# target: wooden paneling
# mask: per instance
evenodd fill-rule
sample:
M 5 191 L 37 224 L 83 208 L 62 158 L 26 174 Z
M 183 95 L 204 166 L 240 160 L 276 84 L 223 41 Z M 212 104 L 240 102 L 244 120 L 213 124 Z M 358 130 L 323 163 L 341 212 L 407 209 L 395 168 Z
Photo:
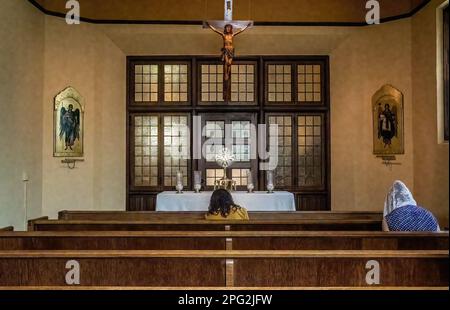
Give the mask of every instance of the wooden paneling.
M 316 231 L 379 231 L 381 228 L 381 221 L 375 220 L 343 220 L 333 219 L 329 220 L 305 219 L 307 220 L 285 221 L 281 222 L 266 220 L 256 220 L 249 222 L 226 221 L 214 222 L 203 220 L 184 220 L 160 222 L 138 221 L 79 221 L 43 220 L 35 221 L 30 229 L 36 231 L 103 231 L 107 230 L 112 231 L 137 231 L 156 230 L 161 231 L 165 230 L 170 231 L 221 231 L 226 230 L 249 231 L 261 231 L 265 230 L 272 231 L 295 231 L 299 230 Z
M 59 214 L 61 218 L 69 218 L 69 220 L 58 220 L 38 219 L 29 221 L 29 230 L 42 231 L 80 231 L 84 230 L 92 231 L 116 230 L 121 231 L 129 230 L 134 231 L 146 230 L 193 231 L 221 231 L 226 230 L 255 231 L 286 231 L 295 230 L 323 231 L 327 230 L 338 231 L 381 231 L 382 214 L 377 212 L 280 212 L 249 212 L 250 221 L 205 221 L 203 212 L 123 212 L 119 211 L 103 212 L 71 212 L 65 211 Z M 70 219 L 73 214 L 74 220 Z
M 66 262 L 74 259 L 80 264 L 80 286 L 151 286 L 190 287 L 199 286 L 222 287 L 231 282 L 237 287 L 298 286 L 319 287 L 323 286 L 348 287 L 368 287 L 365 281 L 367 272 L 366 263 L 370 260 L 377 260 L 380 265 L 380 286 L 401 286 L 412 287 L 416 286 L 437 287 L 448 287 L 448 251 L 0 251 L 0 286 L 65 286 Z M 233 279 L 226 279 L 225 268 L 225 260 L 233 260 L 233 273 L 227 276 Z
M 58 219 L 63 220 L 110 220 L 119 221 L 140 220 L 144 221 L 153 220 L 159 221 L 174 220 L 203 220 L 206 212 L 168 212 L 160 211 L 156 212 L 148 211 L 73 211 L 64 210 L 59 212 Z M 381 221 L 383 217 L 382 212 L 364 212 L 360 211 L 356 212 L 335 211 L 331 212 L 327 211 L 313 211 L 291 212 L 252 212 L 248 212 L 250 220 L 290 221 L 298 219 L 301 220 L 309 219 L 326 220 L 332 219 L 353 220 L 374 220 Z
M 178 250 L 299 250 L 449 250 L 449 233 L 427 233 L 367 232 L 302 232 L 294 231 L 290 232 L 276 231 L 224 231 L 220 232 L 196 231 L 146 231 L 142 232 L 6 232 L 0 233 L 0 250 Z
M 157 194 L 145 194 L 141 195 L 137 194 L 133 194 L 128 196 L 128 207 L 127 209 L 131 211 L 154 211 L 156 208 L 156 198 Z
M 259 286 L 263 287 L 278 286 L 309 286 L 313 287 L 326 286 L 353 286 L 362 287 L 367 286 L 365 279 L 368 270 L 364 268 L 369 258 L 344 258 L 315 257 L 308 258 L 273 259 L 269 258 L 259 259 L 238 259 L 234 264 L 236 275 L 234 280 L 235 286 Z M 425 258 L 403 258 L 399 257 L 395 259 L 378 257 L 369 257 L 378 261 L 380 265 L 380 279 L 383 286 L 448 286 L 448 263 L 443 260 L 437 260 Z
M 323 211 L 328 209 L 328 194 L 297 194 L 295 195 L 296 199 L 296 206 L 298 211 Z

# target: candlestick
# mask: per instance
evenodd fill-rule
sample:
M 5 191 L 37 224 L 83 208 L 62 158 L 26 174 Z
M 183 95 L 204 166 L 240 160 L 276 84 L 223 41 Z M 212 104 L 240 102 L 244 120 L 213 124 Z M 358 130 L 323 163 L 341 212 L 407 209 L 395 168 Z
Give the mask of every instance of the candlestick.
M 253 193 L 254 187 L 252 175 L 251 170 L 247 170 L 247 187 L 248 193 Z
M 201 171 L 194 171 L 194 189 L 196 193 L 199 193 L 201 188 Z
M 183 187 L 183 176 L 181 171 L 178 171 L 176 177 L 176 187 L 175 187 L 176 189 L 178 194 L 181 193 L 182 193 Z
M 274 188 L 273 177 L 273 171 L 267 171 L 266 175 L 267 177 L 267 189 L 268 193 L 273 193 Z

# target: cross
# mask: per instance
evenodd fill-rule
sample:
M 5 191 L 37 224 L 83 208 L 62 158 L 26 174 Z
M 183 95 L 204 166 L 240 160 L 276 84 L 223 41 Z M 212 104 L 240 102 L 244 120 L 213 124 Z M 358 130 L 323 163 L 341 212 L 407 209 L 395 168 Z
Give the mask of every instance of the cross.
M 233 0 L 225 0 L 224 15 L 224 20 L 220 21 L 208 21 L 204 22 L 204 28 L 208 27 L 218 34 L 223 38 L 222 59 L 224 69 L 223 72 L 223 98 L 225 102 L 229 102 L 231 95 L 231 69 L 234 56 L 234 48 L 233 39 L 234 37 L 253 25 L 253 21 L 233 21 L 232 17 L 233 15 Z M 233 31 L 233 27 L 238 30 Z M 223 31 L 218 30 L 223 28 Z

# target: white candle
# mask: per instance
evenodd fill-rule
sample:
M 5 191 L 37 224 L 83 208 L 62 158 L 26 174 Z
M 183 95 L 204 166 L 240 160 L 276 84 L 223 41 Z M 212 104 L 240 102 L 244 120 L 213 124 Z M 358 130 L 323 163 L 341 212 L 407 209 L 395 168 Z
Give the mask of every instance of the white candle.
M 253 182 L 251 170 L 247 170 L 247 184 L 253 184 Z
M 201 171 L 194 171 L 194 185 L 200 185 L 201 183 Z
M 183 182 L 183 176 L 181 171 L 178 171 L 177 174 L 177 184 L 182 184 Z
M 273 193 L 274 188 L 273 177 L 273 171 L 267 171 L 267 189 L 269 193 Z

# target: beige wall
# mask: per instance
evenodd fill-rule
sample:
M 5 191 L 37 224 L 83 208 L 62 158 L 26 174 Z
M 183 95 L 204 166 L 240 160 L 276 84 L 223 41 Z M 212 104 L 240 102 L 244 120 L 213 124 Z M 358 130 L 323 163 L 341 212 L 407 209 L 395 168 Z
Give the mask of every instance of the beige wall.
M 413 173 L 412 99 L 411 78 L 411 29 L 409 20 L 404 20 L 374 27 L 365 27 L 355 31 L 337 48 L 331 52 L 331 99 L 332 186 L 332 209 L 337 210 L 381 210 L 387 190 L 396 179 L 402 180 L 413 192 L 415 188 Z M 372 95 L 385 84 L 391 84 L 402 92 L 404 96 L 404 113 L 405 155 L 397 155 L 398 162 L 402 165 L 396 165 L 389 168 L 383 165 L 381 159 L 375 157 L 372 153 L 373 144 L 372 115 Z
M 13 225 L 18 229 L 23 229 L 25 225 L 25 199 L 27 203 L 28 213 L 31 218 L 41 215 L 42 145 L 42 99 L 44 35 L 44 16 L 26 1 L 8 0 L 1 0 L 0 5 L 0 147 L 0 226 Z M 23 173 L 27 174 L 29 179 L 26 199 L 24 191 Z
M 449 143 L 439 143 L 437 120 L 438 114 L 436 56 L 437 37 L 436 32 L 436 9 L 442 4 L 444 0 L 434 0 L 412 18 L 412 64 L 413 72 L 412 76 L 414 116 L 414 170 L 415 194 L 418 201 L 438 215 L 442 222 L 448 226 L 449 199 Z
M 358 28 L 306 27 L 257 27 L 236 38 L 237 55 L 330 55 L 331 80 L 332 210 L 382 210 L 385 192 L 395 179 L 402 179 L 411 188 L 421 204 L 432 209 L 444 224 L 448 221 L 448 147 L 437 145 L 435 136 L 428 140 L 424 134 L 436 128 L 435 110 L 427 108 L 435 106 L 433 87 L 435 72 L 434 56 L 435 52 L 426 50 L 433 37 L 429 25 L 432 13 L 428 7 L 413 20 L 407 19 L 378 26 Z M 125 142 L 126 138 L 125 117 L 125 55 L 217 55 L 220 49 L 220 39 L 215 34 L 196 26 L 106 25 L 91 25 L 67 26 L 61 18 L 45 17 L 45 57 L 42 111 L 42 214 L 54 217 L 59 210 L 68 209 L 104 210 L 125 208 Z M 371 96 L 385 83 L 391 84 L 403 92 L 405 109 L 405 155 L 397 156 L 401 165 L 388 168 L 372 155 L 372 129 Z M 75 87 L 85 97 L 85 163 L 78 163 L 76 170 L 69 170 L 56 158 L 52 158 L 53 97 L 68 85 Z M 12 123 L 2 128 L 14 128 Z M 430 190 L 436 183 L 441 185 Z M 420 150 L 428 147 L 426 153 Z
M 55 217 L 58 211 L 65 209 L 96 210 L 125 208 L 125 157 L 126 152 L 125 117 L 125 67 L 126 57 L 107 37 L 98 32 L 95 26 L 87 24 L 68 26 L 64 20 L 52 17 L 45 17 L 45 76 L 43 108 L 44 112 L 43 123 L 43 191 L 42 196 L 43 214 Z M 63 165 L 60 158 L 53 158 L 53 114 L 52 107 L 54 96 L 69 85 L 76 88 L 85 99 L 85 162 L 78 163 L 76 169 L 70 170 Z

